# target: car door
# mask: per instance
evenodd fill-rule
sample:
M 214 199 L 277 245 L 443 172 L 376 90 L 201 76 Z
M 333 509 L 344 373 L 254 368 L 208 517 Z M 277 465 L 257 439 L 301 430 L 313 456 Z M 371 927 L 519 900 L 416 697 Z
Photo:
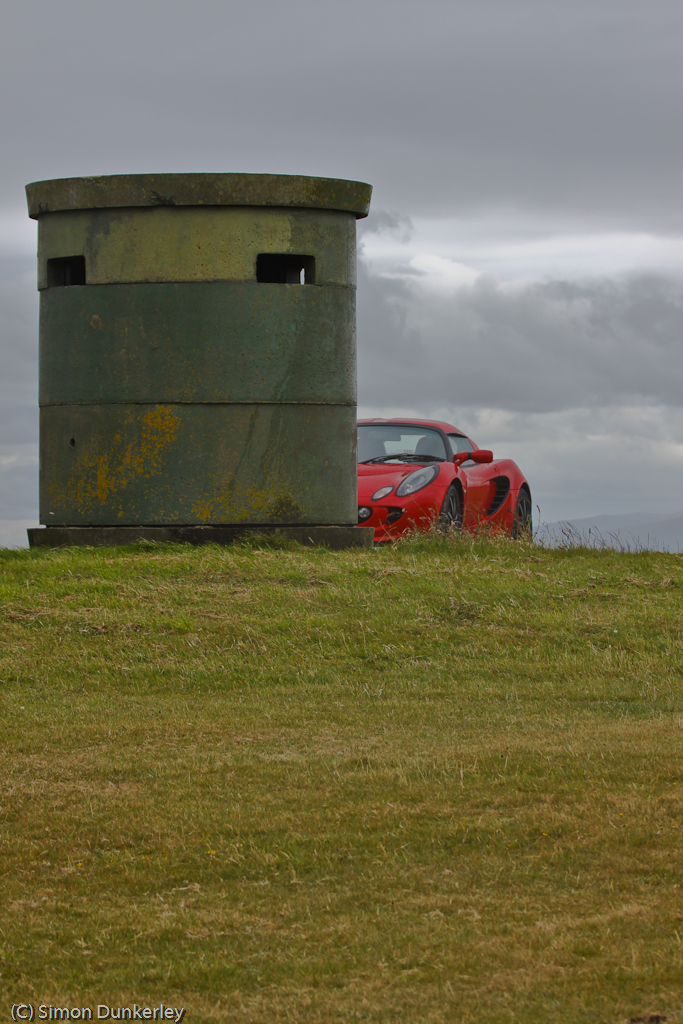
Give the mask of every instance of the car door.
M 461 465 L 461 473 L 463 480 L 465 495 L 463 525 L 467 527 L 476 525 L 485 515 L 489 498 L 491 473 L 491 465 L 479 465 L 471 461 L 467 461 Z M 453 455 L 474 450 L 474 446 L 470 439 L 462 435 L 448 433 Z

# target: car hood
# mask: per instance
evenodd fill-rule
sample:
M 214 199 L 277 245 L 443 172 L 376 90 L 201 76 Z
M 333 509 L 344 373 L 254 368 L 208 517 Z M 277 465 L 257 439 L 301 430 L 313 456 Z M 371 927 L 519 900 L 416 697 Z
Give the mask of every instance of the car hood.
M 368 497 L 381 487 L 391 485 L 396 486 L 406 477 L 416 470 L 432 463 L 418 463 L 409 465 L 363 464 L 358 464 L 358 496 Z

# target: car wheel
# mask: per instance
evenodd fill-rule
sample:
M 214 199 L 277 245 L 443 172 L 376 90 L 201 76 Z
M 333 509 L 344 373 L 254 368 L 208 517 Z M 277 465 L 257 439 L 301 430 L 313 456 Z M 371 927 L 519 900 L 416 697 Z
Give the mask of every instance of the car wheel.
M 451 486 L 447 492 L 439 515 L 439 527 L 443 532 L 447 532 L 452 529 L 459 530 L 462 526 L 462 505 L 459 491 L 457 487 Z
M 533 534 L 532 507 L 530 493 L 523 487 L 519 492 L 515 509 L 512 533 L 513 539 L 531 539 Z

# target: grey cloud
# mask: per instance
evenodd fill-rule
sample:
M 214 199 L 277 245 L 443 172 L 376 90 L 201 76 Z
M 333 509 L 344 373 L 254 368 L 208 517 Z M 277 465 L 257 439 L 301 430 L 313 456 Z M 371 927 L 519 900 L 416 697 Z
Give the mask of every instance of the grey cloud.
M 0 393 L 0 544 L 25 543 L 24 523 L 8 528 L 4 528 L 1 521 L 25 519 L 36 523 L 38 511 L 38 321 L 38 301 L 35 276 L 35 260 L 24 257 L 0 260 Z
M 368 217 L 358 222 L 357 227 L 357 234 L 359 249 L 361 253 L 364 235 L 388 233 L 401 243 L 407 243 L 413 236 L 414 228 L 411 218 L 405 215 L 396 212 L 392 213 L 384 210 L 371 207 Z
M 680 54 L 683 7 L 666 0 L 461 0 L 347 0 L 343 5 L 329 0 L 261 0 L 252 4 L 226 4 L 221 0 L 155 0 L 86 4 L 78 0 L 30 0 L 4 8 L 0 53 L 3 170 L 0 202 L 18 204 L 26 180 L 64 175 L 149 170 L 264 170 L 365 178 L 374 183 L 380 205 L 430 215 L 512 206 L 586 222 L 674 231 L 682 228 L 679 169 L 683 160 L 683 137 L 677 129 L 683 70 Z
M 0 270 L 4 275 L 0 280 L 0 444 L 36 442 L 38 431 L 38 395 L 37 380 L 38 358 L 38 298 L 36 288 L 35 260 L 25 258 L 1 261 Z
M 25 444 L 23 445 L 0 445 L 0 520 L 9 519 L 38 519 L 38 454 L 36 445 Z
M 644 402 L 683 406 L 683 285 L 679 280 L 661 275 L 643 275 L 620 279 L 591 279 L 584 281 L 550 281 L 510 287 L 486 277 L 446 294 L 428 290 L 418 282 L 372 277 L 362 265 L 359 286 L 359 402 L 365 406 L 407 405 L 426 411 L 441 404 L 479 406 L 531 413 Z
M 432 291 L 422 280 L 372 277 L 361 260 L 359 283 L 359 404 L 363 415 L 428 415 L 454 422 L 498 456 L 514 458 L 528 477 L 543 520 L 551 520 L 611 511 L 675 512 L 683 507 L 683 358 L 683 284 L 662 274 L 626 278 L 536 282 L 511 288 L 488 277 L 446 294 Z M 641 465 L 647 465 L 647 489 L 639 485 Z
M 674 513 L 683 509 L 683 475 L 680 471 L 683 448 L 683 408 L 662 405 L 641 406 L 624 405 L 608 408 L 579 408 L 533 415 L 467 408 L 461 408 L 456 422 L 471 433 L 482 446 L 491 447 L 497 457 L 512 457 L 519 463 L 530 481 L 535 503 L 540 506 L 540 517 L 546 521 L 611 512 Z

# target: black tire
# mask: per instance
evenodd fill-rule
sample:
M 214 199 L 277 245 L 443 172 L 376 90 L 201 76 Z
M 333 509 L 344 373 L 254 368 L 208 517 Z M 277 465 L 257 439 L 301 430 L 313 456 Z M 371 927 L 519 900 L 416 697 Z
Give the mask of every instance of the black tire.
M 513 539 L 519 539 L 530 540 L 533 535 L 532 504 L 530 494 L 525 488 L 521 488 L 518 495 L 514 516 L 512 535 Z
M 459 490 L 456 486 L 451 486 L 447 491 L 439 516 L 438 524 L 441 531 L 446 533 L 452 530 L 460 530 L 462 526 L 462 503 Z

